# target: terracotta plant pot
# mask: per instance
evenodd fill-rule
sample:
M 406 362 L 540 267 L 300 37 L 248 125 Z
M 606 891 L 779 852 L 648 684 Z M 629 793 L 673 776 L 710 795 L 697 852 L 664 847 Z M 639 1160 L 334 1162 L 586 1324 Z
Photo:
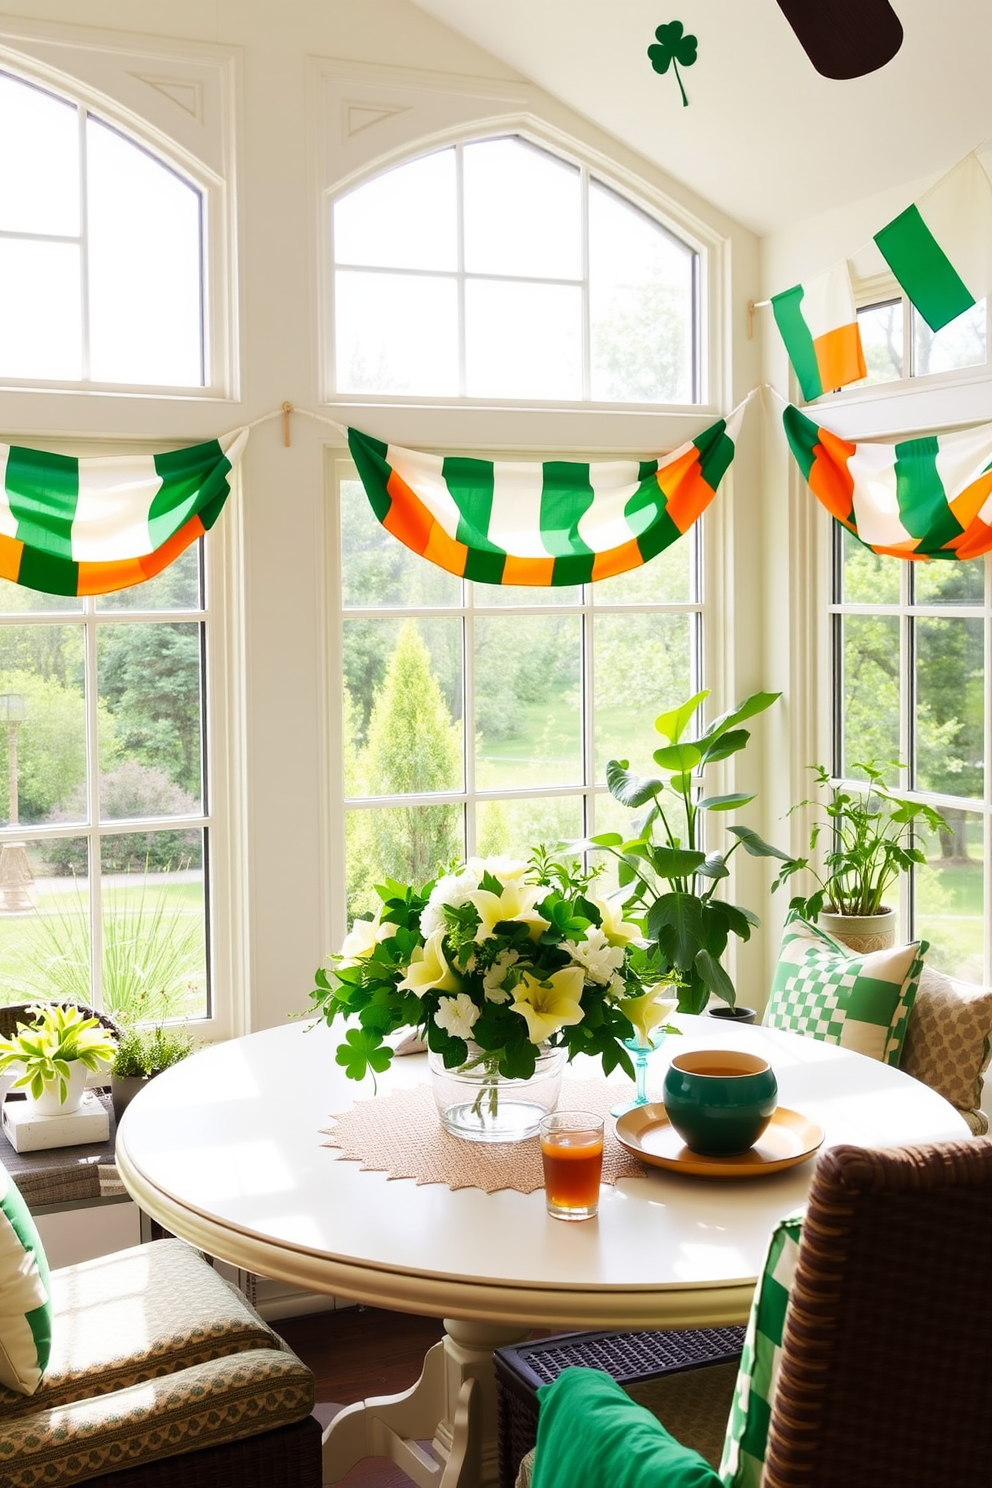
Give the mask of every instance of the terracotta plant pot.
M 891 907 L 885 907 L 879 914 L 870 916 L 843 915 L 821 910 L 817 924 L 827 933 L 856 952 L 865 953 L 892 947 L 895 943 L 897 919 L 895 912 Z

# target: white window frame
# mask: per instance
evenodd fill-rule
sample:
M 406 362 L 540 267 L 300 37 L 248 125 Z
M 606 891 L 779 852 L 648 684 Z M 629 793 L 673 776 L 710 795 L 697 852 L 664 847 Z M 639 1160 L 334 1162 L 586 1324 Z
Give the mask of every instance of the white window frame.
M 0 25 L 0 69 L 80 109 L 80 130 L 89 112 L 188 182 L 201 196 L 201 305 L 203 385 L 138 384 L 20 378 L 0 379 L 0 389 L 100 394 L 121 393 L 130 398 L 177 398 L 203 400 L 238 396 L 238 363 L 234 224 L 233 120 L 230 115 L 230 66 L 217 68 L 216 90 L 221 119 L 221 156 L 226 168 L 221 172 L 213 169 L 188 146 L 166 132 L 150 117 L 145 118 L 85 80 L 85 50 L 79 76 L 66 77 L 20 48 L 31 44 L 30 31 L 18 32 L 15 26 Z M 148 61 L 162 65 L 153 52 Z

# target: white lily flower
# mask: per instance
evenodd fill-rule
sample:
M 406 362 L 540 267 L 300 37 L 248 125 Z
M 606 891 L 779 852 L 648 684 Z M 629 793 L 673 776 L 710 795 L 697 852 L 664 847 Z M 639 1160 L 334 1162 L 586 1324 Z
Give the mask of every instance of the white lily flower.
M 609 984 L 612 975 L 622 966 L 625 952 L 622 946 L 610 944 L 601 927 L 590 926 L 582 942 L 564 941 L 563 947 L 575 962 L 584 968 L 588 979 L 600 985 Z
M 455 996 L 441 998 L 434 1015 L 434 1022 L 453 1037 L 470 1039 L 472 1029 L 481 1012 L 467 993 L 459 993 Z
M 585 977 L 581 967 L 573 966 L 564 968 L 552 974 L 542 982 L 527 972 L 523 973 L 521 981 L 514 990 L 513 1011 L 519 1013 L 527 1021 L 529 1040 L 538 1045 L 562 1027 L 581 1023 L 583 1016 L 581 1000 Z

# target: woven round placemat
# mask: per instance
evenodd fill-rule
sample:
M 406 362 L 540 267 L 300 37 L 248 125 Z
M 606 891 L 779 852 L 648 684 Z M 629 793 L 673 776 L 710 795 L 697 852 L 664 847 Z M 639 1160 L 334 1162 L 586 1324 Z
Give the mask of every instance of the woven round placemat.
M 453 1136 L 442 1128 L 430 1086 L 420 1085 L 382 1097 L 357 1101 L 353 1107 L 334 1119 L 334 1126 L 322 1129 L 326 1146 L 340 1149 L 341 1160 L 359 1162 L 363 1170 L 384 1172 L 390 1178 L 413 1178 L 418 1185 L 440 1183 L 453 1190 L 473 1186 L 489 1193 L 508 1188 L 526 1194 L 543 1188 L 543 1170 L 538 1137 L 521 1142 L 493 1144 L 470 1142 Z M 623 1097 L 625 1088 L 598 1080 L 578 1081 L 564 1079 L 558 1107 L 590 1111 L 606 1117 L 602 1182 L 613 1184 L 621 1177 L 645 1177 L 645 1167 L 621 1146 L 614 1133 L 610 1107 Z

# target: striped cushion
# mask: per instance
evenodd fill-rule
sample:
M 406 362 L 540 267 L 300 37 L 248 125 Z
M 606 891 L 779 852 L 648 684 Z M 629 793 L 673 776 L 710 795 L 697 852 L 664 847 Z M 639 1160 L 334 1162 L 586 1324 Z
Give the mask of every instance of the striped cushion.
M 762 1024 L 821 1039 L 893 1065 L 899 1064 L 909 1014 L 916 995 L 926 944 L 925 940 L 865 953 L 855 953 L 793 911 L 785 923 L 779 960 Z
M 759 1488 L 763 1478 L 769 1426 L 782 1349 L 786 1311 L 796 1267 L 802 1218 L 801 1212 L 785 1217 L 773 1231 L 763 1270 L 754 1295 L 720 1466 L 720 1475 L 724 1488 Z
M 0 1384 L 23 1395 L 33 1394 L 37 1390 L 49 1359 L 52 1335 L 49 1273 L 43 1247 L 32 1217 L 12 1178 L 0 1164 Z

